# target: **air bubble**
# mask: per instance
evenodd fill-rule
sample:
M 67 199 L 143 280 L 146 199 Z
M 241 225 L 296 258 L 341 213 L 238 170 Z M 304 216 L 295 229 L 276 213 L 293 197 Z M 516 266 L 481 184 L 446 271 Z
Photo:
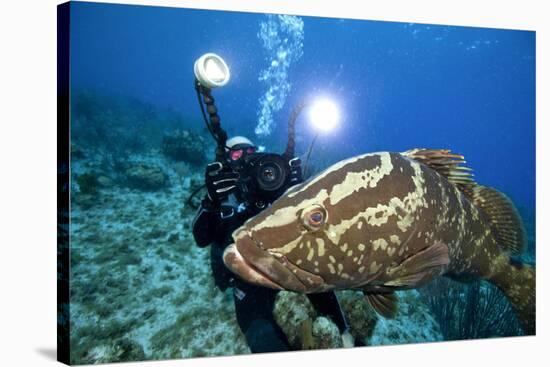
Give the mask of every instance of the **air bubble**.
M 258 80 L 266 85 L 266 89 L 263 95 L 259 99 L 258 122 L 254 132 L 259 136 L 266 136 L 270 135 L 274 127 L 274 123 L 273 114 L 282 109 L 291 88 L 291 84 L 288 80 L 288 72 L 290 65 L 299 59 L 302 55 L 304 31 L 304 24 L 302 19 L 296 16 L 282 15 L 267 15 L 266 20 L 260 23 L 260 30 L 257 36 L 261 40 L 266 53 L 269 67 L 261 71 Z

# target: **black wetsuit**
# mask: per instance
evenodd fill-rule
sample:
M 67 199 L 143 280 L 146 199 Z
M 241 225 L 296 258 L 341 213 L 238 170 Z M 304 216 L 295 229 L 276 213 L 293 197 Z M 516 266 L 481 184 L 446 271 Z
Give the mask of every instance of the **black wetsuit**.
M 252 212 L 235 202 L 232 206 L 227 200 L 221 205 L 216 206 L 206 197 L 202 202 L 193 223 L 193 234 L 199 247 L 211 246 L 211 265 L 216 286 L 223 291 L 229 287 L 233 287 L 236 316 L 239 326 L 246 338 L 249 347 L 252 353 L 287 351 L 291 349 L 286 337 L 276 322 L 272 312 L 276 296 L 279 291 L 248 283 L 235 276 L 225 267 L 222 257 L 224 249 L 232 242 L 231 233 L 248 219 L 260 211 Z M 335 322 L 342 334 L 348 327 L 335 294 L 331 292 L 309 294 L 308 298 L 319 313 L 329 317 Z

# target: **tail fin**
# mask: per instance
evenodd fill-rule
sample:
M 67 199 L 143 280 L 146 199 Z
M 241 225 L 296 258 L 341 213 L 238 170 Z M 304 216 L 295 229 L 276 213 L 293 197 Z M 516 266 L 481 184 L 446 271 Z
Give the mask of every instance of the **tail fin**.
M 536 331 L 536 272 L 533 266 L 513 261 L 510 261 L 507 265 L 503 267 L 503 270 L 489 279 L 494 284 L 501 289 L 511 304 L 519 320 L 526 335 L 535 335 Z
M 535 267 L 512 260 L 507 256 L 514 255 L 521 255 L 527 246 L 526 232 L 520 215 L 512 202 L 507 196 L 495 189 L 479 185 L 470 185 L 463 190 L 478 208 L 487 215 L 495 239 L 500 248 L 507 254 L 498 259 L 497 273 L 491 276 L 489 280 L 502 290 L 512 306 L 520 321 L 525 334 L 534 335 L 536 331 L 536 291 L 535 286 L 536 280 Z

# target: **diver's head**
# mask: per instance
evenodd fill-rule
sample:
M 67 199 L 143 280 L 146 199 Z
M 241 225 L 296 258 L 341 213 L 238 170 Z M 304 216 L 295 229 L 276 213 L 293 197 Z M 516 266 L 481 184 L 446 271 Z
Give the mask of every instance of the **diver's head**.
M 243 136 L 236 136 L 231 138 L 226 141 L 226 151 L 228 163 L 233 166 L 237 166 L 242 165 L 245 160 L 246 156 L 250 155 L 256 152 L 256 146 L 247 138 Z

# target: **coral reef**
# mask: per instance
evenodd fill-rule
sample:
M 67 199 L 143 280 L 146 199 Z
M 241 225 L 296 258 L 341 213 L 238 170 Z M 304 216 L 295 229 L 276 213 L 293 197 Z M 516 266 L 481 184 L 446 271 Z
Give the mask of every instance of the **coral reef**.
M 354 338 L 357 345 L 382 345 L 437 341 L 443 340 L 438 324 L 430 314 L 428 308 L 417 290 L 398 292 L 400 299 L 397 318 L 390 320 L 378 316 L 364 298 L 361 291 L 346 290 L 336 292 L 350 328 L 350 332 Z M 316 349 L 335 348 L 342 347 L 342 339 L 336 324 L 331 320 L 317 313 L 305 295 L 283 291 L 277 295 L 274 311 L 274 316 L 278 324 L 286 335 L 292 347 L 296 349 L 303 349 L 304 345 L 309 344 L 308 335 L 304 333 L 308 321 L 312 323 L 311 328 L 311 346 Z
M 200 186 L 203 180 L 203 171 L 188 170 L 181 178 L 173 162 L 155 150 L 145 154 L 129 156 L 124 163 L 127 167 L 141 165 L 160 167 L 170 182 L 182 182 L 154 191 L 133 190 L 127 187 L 122 179 L 112 179 L 104 188 L 100 183 L 95 205 L 88 207 L 75 200 L 72 205 L 70 231 L 71 238 L 70 261 L 71 288 L 70 321 L 71 361 L 78 364 L 139 359 L 158 359 L 250 353 L 245 340 L 235 320 L 233 300 L 230 291 L 223 293 L 215 288 L 209 264 L 209 250 L 195 246 L 190 230 L 194 212 L 190 210 L 182 216 L 182 208 L 189 194 L 189 187 Z M 97 164 L 99 153 L 71 161 L 71 174 L 75 177 L 93 169 L 98 177 L 114 177 L 116 172 L 103 170 Z M 77 197 L 81 194 L 76 191 L 72 194 Z
M 277 323 L 281 328 L 287 337 L 289 343 L 293 348 L 302 349 L 303 340 L 303 323 L 307 320 L 312 320 L 316 317 L 316 313 L 311 303 L 305 295 L 286 291 L 282 291 L 277 294 L 273 312 L 274 316 Z
M 81 174 L 75 175 L 73 187 L 71 194 L 73 201 L 81 205 L 82 207 L 89 208 L 97 203 L 100 195 L 100 189 L 112 185 L 112 180 L 105 176 L 97 174 L 99 172 L 93 171 L 86 171 Z
M 57 330 L 58 360 L 69 361 L 70 340 L 69 336 L 70 330 L 70 309 L 69 305 L 70 299 L 70 236 L 69 232 L 70 220 L 70 210 L 69 183 L 70 177 L 68 161 L 62 161 L 63 157 L 63 153 L 61 153 L 57 168 L 57 201 L 58 205 L 57 216 Z
M 190 165 L 185 162 L 174 162 L 173 166 L 178 178 L 179 183 L 183 186 L 181 187 L 189 193 L 183 205 L 181 215 L 184 216 L 194 214 L 196 210 L 200 205 L 202 197 L 206 191 L 202 191 L 205 187 L 203 176 L 191 175 L 192 170 Z
M 155 165 L 137 164 L 129 167 L 125 171 L 126 180 L 130 187 L 147 191 L 157 190 L 165 187 L 168 182 L 168 177 L 160 167 Z
M 162 141 L 162 152 L 167 156 L 177 161 L 184 161 L 194 165 L 200 165 L 206 163 L 206 157 L 205 152 L 207 148 L 207 144 L 203 137 L 196 133 L 186 130 L 176 130 L 168 134 L 165 134 Z
M 367 345 L 370 338 L 372 337 L 378 318 L 375 312 L 366 301 L 362 292 L 358 291 L 347 290 L 347 291 L 338 292 L 341 305 L 347 317 L 350 328 L 350 332 L 356 341 L 362 344 Z
M 99 175 L 96 180 L 97 180 L 97 184 L 102 188 L 107 188 L 111 187 L 116 184 L 115 183 L 113 179 L 107 176 L 103 175 Z
M 318 316 L 313 323 L 313 331 L 314 349 L 321 349 L 338 348 L 342 347 L 342 341 L 340 333 L 338 327 L 332 321 L 325 317 L 321 316 Z
M 430 311 L 417 290 L 396 292 L 399 297 L 398 312 L 395 319 L 386 319 L 379 316 L 372 336 L 368 341 L 367 345 L 383 345 L 426 342 L 443 341 L 443 336 L 439 330 L 439 326 L 435 319 L 431 316 Z
M 176 113 L 170 110 L 164 110 L 152 105 L 133 98 L 122 96 L 106 95 L 93 90 L 79 90 L 71 97 L 71 134 L 74 142 L 81 146 L 91 147 L 95 150 L 103 150 L 108 151 L 116 156 L 126 156 L 130 153 L 143 153 L 152 148 L 158 148 L 161 144 L 163 132 L 185 126 L 185 121 Z M 79 158 L 84 151 L 75 149 L 73 158 Z
M 86 359 L 92 363 L 126 362 L 143 360 L 145 357 L 143 350 L 139 344 L 127 338 L 117 340 L 113 345 L 102 345 L 94 347 L 86 354 Z
M 97 174 L 92 172 L 86 172 L 76 177 L 76 182 L 79 188 L 80 195 L 90 195 L 92 196 L 97 194 L 100 185 L 98 179 Z
M 322 349 L 342 347 L 342 340 L 338 329 L 333 321 L 318 314 L 309 300 L 305 295 L 287 291 L 282 291 L 277 294 L 273 312 L 275 320 L 285 334 L 290 345 L 296 350 L 305 349 Z

